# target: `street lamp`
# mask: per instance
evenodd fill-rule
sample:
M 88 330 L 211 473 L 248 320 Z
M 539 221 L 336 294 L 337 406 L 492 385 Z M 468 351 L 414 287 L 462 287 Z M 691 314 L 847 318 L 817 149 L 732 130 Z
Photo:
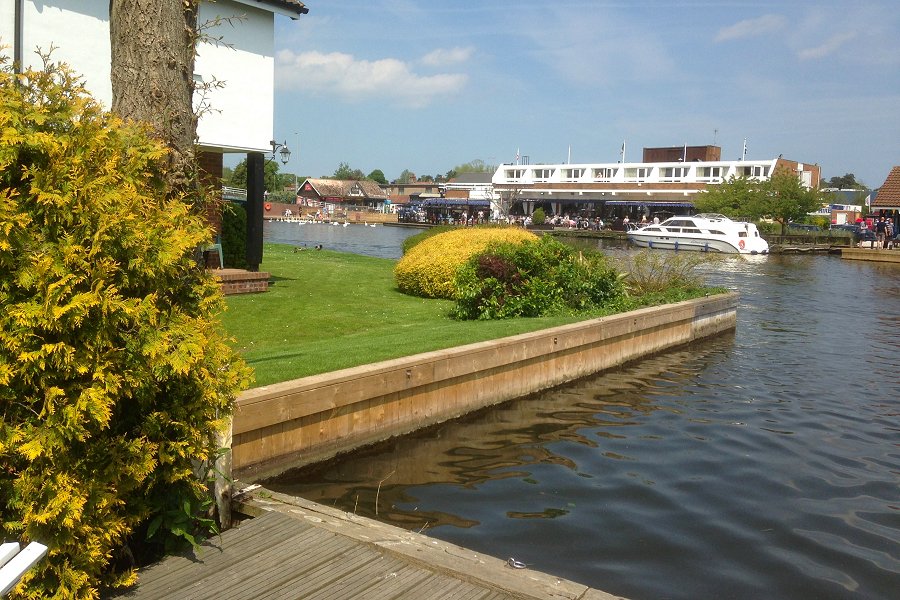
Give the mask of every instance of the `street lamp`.
M 280 144 L 274 140 L 270 140 L 270 144 L 272 147 L 272 159 L 269 160 L 274 160 L 277 151 L 280 156 L 281 163 L 285 165 L 290 161 L 291 152 L 289 148 L 287 147 L 286 140 Z

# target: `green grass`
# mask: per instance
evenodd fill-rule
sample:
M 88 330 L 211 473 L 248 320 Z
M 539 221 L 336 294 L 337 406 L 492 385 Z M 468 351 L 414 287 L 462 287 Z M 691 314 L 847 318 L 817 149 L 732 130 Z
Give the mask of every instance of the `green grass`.
M 301 377 L 419 353 L 497 338 L 583 320 L 584 316 L 549 317 L 495 321 L 455 321 L 448 317 L 452 301 L 411 297 L 397 291 L 393 275 L 394 260 L 327 251 L 304 250 L 295 252 L 292 246 L 266 244 L 261 271 L 270 272 L 275 283 L 266 293 L 229 296 L 222 322 L 242 355 L 255 372 L 255 385 L 266 385 Z

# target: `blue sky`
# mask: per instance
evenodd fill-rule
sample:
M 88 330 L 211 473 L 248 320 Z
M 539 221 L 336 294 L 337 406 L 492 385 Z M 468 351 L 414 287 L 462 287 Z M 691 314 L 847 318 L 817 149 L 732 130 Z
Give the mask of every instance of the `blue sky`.
M 893 0 L 743 2 L 621 0 L 616 2 L 567 0 L 459 0 L 454 3 L 425 0 L 307 0 L 308 14 L 296 21 L 276 18 L 275 138 L 287 141 L 295 155 L 283 170 L 313 176 L 330 175 L 342 161 L 367 173 L 380 168 L 390 180 L 406 168 L 419 175 L 441 173 L 476 158 L 492 164 L 514 161 L 517 149 L 534 163 L 565 162 L 571 147 L 571 162 L 616 162 L 624 140 L 627 160 L 640 160 L 642 147 L 718 144 L 724 159 L 740 159 L 745 137 L 748 159 L 783 157 L 821 165 L 824 179 L 850 173 L 871 187 L 880 187 L 892 166 L 900 164 L 900 11 Z

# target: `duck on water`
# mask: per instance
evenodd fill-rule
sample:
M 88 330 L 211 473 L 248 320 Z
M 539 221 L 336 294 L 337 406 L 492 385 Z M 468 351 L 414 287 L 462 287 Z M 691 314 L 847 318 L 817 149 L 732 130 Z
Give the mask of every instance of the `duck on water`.
M 658 224 L 652 224 L 627 232 L 628 239 L 637 246 L 659 249 L 688 250 L 714 252 L 748 254 L 767 254 L 769 250 L 768 243 L 761 237 L 755 224 L 733 221 L 721 214 L 709 213 L 702 213 L 690 216 L 674 216 Z

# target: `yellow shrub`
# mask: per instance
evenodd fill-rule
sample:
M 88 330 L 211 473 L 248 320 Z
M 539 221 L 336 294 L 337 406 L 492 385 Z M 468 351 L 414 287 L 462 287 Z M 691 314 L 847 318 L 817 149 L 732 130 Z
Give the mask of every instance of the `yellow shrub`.
M 513 243 L 537 239 L 535 235 L 522 229 L 510 227 L 511 228 L 470 228 L 454 230 L 431 237 L 414 246 L 397 264 L 394 271 L 399 289 L 405 293 L 425 297 L 453 299 L 455 295 L 455 277 L 458 270 L 471 256 L 482 251 L 489 245 L 496 242 L 509 242 Z

